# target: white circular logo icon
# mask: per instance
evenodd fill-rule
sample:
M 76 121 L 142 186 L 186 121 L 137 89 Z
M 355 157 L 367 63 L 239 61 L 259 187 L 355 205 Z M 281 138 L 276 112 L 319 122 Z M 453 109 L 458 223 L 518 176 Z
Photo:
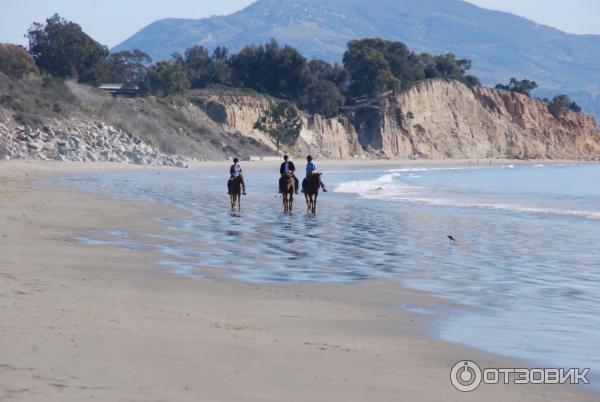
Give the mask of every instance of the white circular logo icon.
M 474 362 L 466 360 L 458 362 L 454 365 L 451 371 L 450 378 L 452 385 L 458 390 L 462 392 L 470 392 L 476 389 L 480 384 L 482 380 L 482 373 L 480 367 Z

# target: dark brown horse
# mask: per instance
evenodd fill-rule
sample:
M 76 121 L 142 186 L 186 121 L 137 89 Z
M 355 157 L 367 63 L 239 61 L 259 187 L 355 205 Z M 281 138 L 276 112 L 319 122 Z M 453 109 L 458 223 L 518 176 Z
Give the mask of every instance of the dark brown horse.
M 280 182 L 280 190 L 282 194 L 283 198 L 283 202 L 284 212 L 292 212 L 293 202 L 293 197 L 296 190 L 296 186 L 294 177 L 291 172 L 286 175 L 283 178 Z
M 313 173 L 311 176 L 303 181 L 303 190 L 307 204 L 308 211 L 312 213 L 316 213 L 316 208 L 318 195 L 321 183 L 321 173 Z
M 241 177 L 239 176 L 232 179 L 228 180 L 228 190 L 230 195 L 231 205 L 231 210 L 235 209 L 237 203 L 238 210 L 241 210 L 241 191 L 242 187 L 241 182 Z

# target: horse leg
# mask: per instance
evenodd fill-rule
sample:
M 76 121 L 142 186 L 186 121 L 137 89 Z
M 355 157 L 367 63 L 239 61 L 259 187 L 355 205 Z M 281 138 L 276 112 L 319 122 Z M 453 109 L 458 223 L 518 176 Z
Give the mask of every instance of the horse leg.
M 313 211 L 311 212 L 316 213 L 316 209 L 318 194 L 318 192 L 316 192 L 314 196 L 313 205 Z
M 237 197 L 238 211 L 241 211 L 241 198 L 242 198 L 240 193 L 238 193 Z
M 291 194 L 290 192 L 289 205 L 289 212 L 292 212 L 293 202 L 293 190 Z

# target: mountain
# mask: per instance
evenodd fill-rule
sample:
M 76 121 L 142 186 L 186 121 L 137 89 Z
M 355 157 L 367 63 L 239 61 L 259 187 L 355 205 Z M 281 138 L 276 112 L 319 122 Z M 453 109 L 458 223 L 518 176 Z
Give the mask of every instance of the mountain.
M 600 35 L 572 35 L 508 13 L 489 10 L 458 0 L 260 0 L 246 8 L 230 15 L 197 20 L 187 19 L 164 19 L 152 23 L 113 49 L 113 51 L 139 49 L 145 51 L 155 60 L 165 59 L 175 52 L 183 52 L 187 48 L 197 44 L 212 48 L 218 45 L 229 47 L 234 52 L 246 45 L 263 43 L 272 38 L 295 47 L 309 57 L 339 62 L 349 39 L 376 37 L 402 41 L 415 51 L 437 53 L 451 52 L 473 61 L 473 73 L 481 78 L 484 84 L 492 86 L 500 82 L 507 82 L 511 77 L 526 78 L 537 81 L 541 88 L 534 95 L 550 98 L 558 93 L 567 93 L 583 106 L 585 111 L 600 116 Z

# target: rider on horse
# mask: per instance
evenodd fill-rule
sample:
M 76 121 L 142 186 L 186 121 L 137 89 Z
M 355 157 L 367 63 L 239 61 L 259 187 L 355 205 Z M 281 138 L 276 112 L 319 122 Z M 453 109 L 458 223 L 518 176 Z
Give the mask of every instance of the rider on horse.
M 303 180 L 303 188 L 304 188 L 307 181 L 313 174 L 314 173 L 316 173 L 316 165 L 312 162 L 313 160 L 312 156 L 307 156 L 306 176 Z M 319 183 L 324 192 L 327 192 L 324 183 L 320 180 L 319 179 Z
M 231 182 L 236 179 L 239 178 L 240 182 L 242 186 L 243 195 L 246 195 L 246 191 L 245 182 L 243 177 L 242 170 L 239 164 L 239 160 L 238 158 L 234 158 L 233 160 L 234 164 L 230 167 L 230 177 L 229 181 Z M 229 190 L 229 186 L 228 184 L 228 188 Z
M 298 194 L 298 186 L 299 182 L 298 178 L 294 175 L 295 170 L 295 166 L 293 162 L 289 160 L 289 156 L 284 154 L 284 162 L 281 164 L 280 169 L 281 178 L 280 179 L 279 191 L 281 194 L 281 190 L 284 185 L 285 178 L 287 174 L 291 174 L 294 178 L 295 182 L 295 193 Z

